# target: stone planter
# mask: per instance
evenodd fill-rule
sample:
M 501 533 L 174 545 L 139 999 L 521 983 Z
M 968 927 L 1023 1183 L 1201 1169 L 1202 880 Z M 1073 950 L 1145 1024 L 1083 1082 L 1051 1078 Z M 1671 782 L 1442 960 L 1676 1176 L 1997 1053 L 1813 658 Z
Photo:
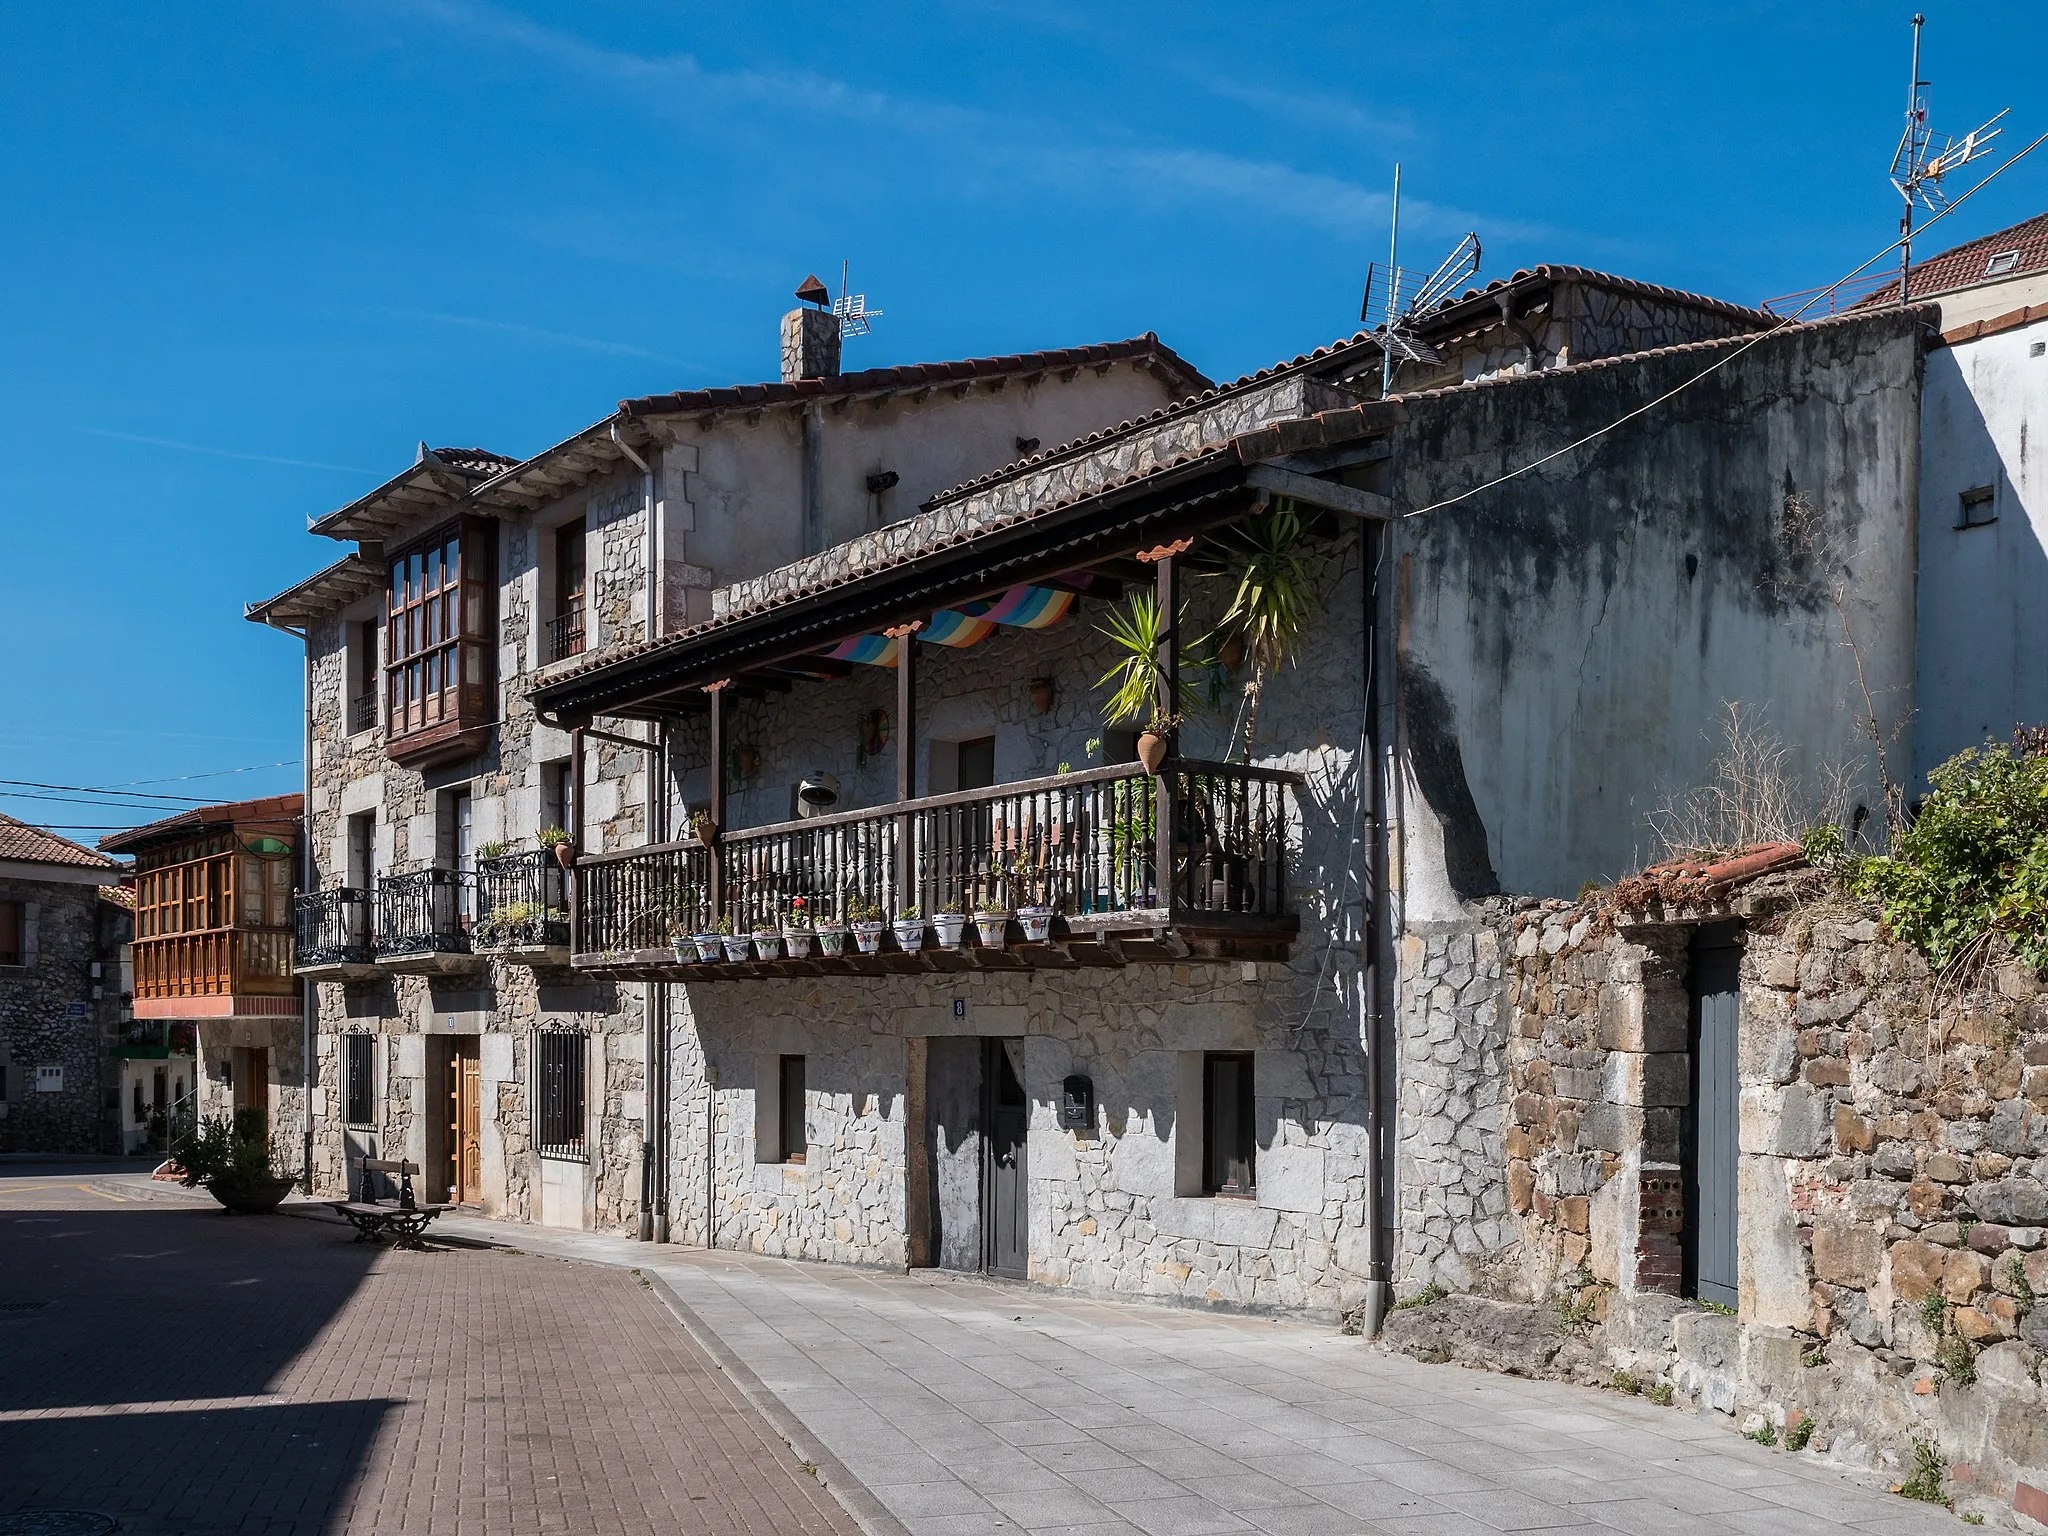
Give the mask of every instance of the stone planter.
M 888 930 L 888 925 L 880 921 L 863 921 L 852 924 L 851 929 L 860 953 L 871 955 L 879 952 L 883 936 Z
M 752 940 L 756 954 L 761 960 L 773 960 L 781 958 L 782 950 L 782 936 L 779 931 L 758 929 L 752 933 Z
M 223 1184 L 211 1181 L 206 1184 L 207 1191 L 231 1214 L 256 1215 L 270 1214 L 296 1184 L 297 1179 L 288 1177 L 271 1177 Z
M 815 936 L 811 929 L 791 929 L 783 931 L 782 940 L 789 957 L 795 959 L 807 958 L 810 954 Z
M 1010 918 L 1008 912 L 976 912 L 973 920 L 979 942 L 983 948 L 1000 949 L 1005 947 Z
M 729 934 L 720 936 L 720 942 L 726 961 L 737 963 L 747 960 L 749 952 L 749 939 L 743 935 Z
M 828 957 L 839 957 L 843 952 L 847 933 L 845 929 L 836 926 L 817 929 L 816 934 L 820 955 Z
M 925 926 L 922 917 L 900 917 L 889 925 L 901 949 L 908 952 L 921 950 L 924 942 Z
M 721 956 L 720 935 L 713 933 L 693 933 L 690 937 L 698 961 L 704 963 L 716 962 Z
M 1022 928 L 1026 942 L 1044 942 L 1048 937 L 1053 908 L 1041 906 L 1028 906 L 1017 909 L 1016 916 Z
M 932 925 L 936 930 L 942 948 L 957 948 L 961 946 L 967 921 L 965 915 L 958 913 L 938 913 L 932 919 Z

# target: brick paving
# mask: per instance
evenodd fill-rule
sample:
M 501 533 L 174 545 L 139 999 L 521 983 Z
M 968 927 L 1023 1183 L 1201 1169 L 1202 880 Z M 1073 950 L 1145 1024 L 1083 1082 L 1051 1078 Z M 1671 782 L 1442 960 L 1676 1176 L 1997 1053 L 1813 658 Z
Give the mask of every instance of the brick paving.
M 603 1533 L 852 1533 L 859 1528 L 642 1280 L 628 1269 L 462 1245 L 419 1254 L 352 1243 L 346 1230 L 312 1220 L 229 1218 L 208 1204 L 116 1198 L 107 1185 L 40 1168 L 7 1167 L 0 1181 L 0 1515 L 39 1509 L 97 1509 L 142 1536 L 209 1536 L 213 1533 Z

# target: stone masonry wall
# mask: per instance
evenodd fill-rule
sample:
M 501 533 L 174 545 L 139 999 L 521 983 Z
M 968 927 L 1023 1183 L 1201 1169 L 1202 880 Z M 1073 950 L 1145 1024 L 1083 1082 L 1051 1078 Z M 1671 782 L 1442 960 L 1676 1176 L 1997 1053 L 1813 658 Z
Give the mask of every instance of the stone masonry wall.
M 118 1110 L 110 1110 L 106 1093 L 118 1080 L 108 1056 L 117 1008 L 119 939 L 103 935 L 105 904 L 96 885 L 35 879 L 0 875 L 0 899 L 24 903 L 24 965 L 0 967 L 0 1063 L 6 1067 L 5 1114 L 0 1116 L 0 1151 L 97 1153 L 114 1150 Z M 62 1091 L 37 1091 L 37 1068 L 44 1066 L 62 1068 Z M 91 967 L 96 960 L 104 966 L 97 1001 Z

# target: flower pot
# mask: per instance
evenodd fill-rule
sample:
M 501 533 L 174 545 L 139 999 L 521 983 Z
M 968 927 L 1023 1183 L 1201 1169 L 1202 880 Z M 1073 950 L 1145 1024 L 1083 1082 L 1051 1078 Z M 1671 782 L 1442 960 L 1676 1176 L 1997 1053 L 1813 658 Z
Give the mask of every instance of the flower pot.
M 906 951 L 918 951 L 923 947 L 925 927 L 922 917 L 897 918 L 890 925 L 899 946 Z
M 692 833 L 701 845 L 708 847 L 716 840 L 718 833 L 718 824 L 707 815 L 700 813 L 692 819 Z
M 551 851 L 555 860 L 560 868 L 567 871 L 573 868 L 576 856 L 573 846 L 567 842 L 560 842 L 552 845 Z
M 1168 743 L 1166 736 L 1150 731 L 1139 734 L 1136 744 L 1136 751 L 1140 762 L 1147 774 L 1156 775 L 1167 757 Z
M 1043 906 L 1025 906 L 1017 909 L 1016 916 L 1027 942 L 1045 942 L 1048 936 L 1053 909 Z
M 297 1179 L 288 1177 L 258 1178 L 228 1182 L 214 1180 L 207 1183 L 208 1192 L 231 1214 L 269 1214 L 295 1186 Z
M 756 954 L 761 960 L 775 960 L 781 957 L 781 946 L 782 936 L 777 930 L 755 930 L 752 935 L 752 939 Z
M 882 938 L 889 926 L 881 921 L 860 921 L 852 924 L 851 929 L 860 953 L 872 955 L 879 952 Z
M 696 958 L 694 946 L 686 935 L 672 941 L 672 953 L 676 962 L 680 964 L 692 963 Z
M 958 913 L 938 913 L 931 919 L 932 925 L 936 929 L 942 948 L 957 948 L 961 946 L 967 922 L 966 915 Z
M 807 929 L 797 930 L 792 929 L 784 931 L 782 938 L 790 958 L 807 958 L 811 952 L 813 941 L 815 936 L 812 930 Z
M 694 933 L 690 936 L 698 961 L 706 963 L 718 961 L 721 954 L 720 935 L 713 933 Z
M 720 936 L 720 942 L 726 960 L 730 962 L 744 962 L 749 956 L 749 939 L 743 935 L 730 934 Z
M 973 919 L 979 942 L 983 948 L 1000 949 L 1006 945 L 1009 916 L 1008 912 L 977 912 Z
M 847 934 L 845 929 L 836 927 L 819 928 L 816 933 L 820 954 L 829 957 L 836 957 L 842 955 Z

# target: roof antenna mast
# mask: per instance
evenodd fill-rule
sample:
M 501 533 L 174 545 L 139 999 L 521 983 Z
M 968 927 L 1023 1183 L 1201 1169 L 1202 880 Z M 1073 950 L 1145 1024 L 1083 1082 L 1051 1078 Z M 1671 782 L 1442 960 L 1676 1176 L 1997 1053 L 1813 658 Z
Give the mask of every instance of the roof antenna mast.
M 868 335 L 871 330 L 871 322 L 883 316 L 883 310 L 866 308 L 865 294 L 848 295 L 848 277 L 850 262 L 842 261 L 842 283 L 839 297 L 831 303 L 831 312 L 838 317 L 841 339 Z
M 1410 326 L 1414 317 L 1448 299 L 1460 285 L 1475 276 L 1481 268 L 1482 250 L 1477 232 L 1469 232 L 1430 274 L 1403 293 L 1408 276 L 1398 266 L 1398 248 L 1401 168 L 1398 162 L 1394 168 L 1388 272 L 1376 330 L 1382 346 L 1382 399 L 1390 395 L 1393 372 L 1398 361 L 1440 362 L 1438 355 Z M 1376 266 L 1369 265 L 1360 313 L 1361 324 L 1373 325 Z
M 1927 102 L 1922 93 L 1931 83 L 1921 78 L 1921 36 L 1926 17 L 1915 13 L 1911 23 L 1913 29 L 1912 62 L 1905 124 L 1891 167 L 1890 180 L 1904 202 L 1901 223 L 1899 302 L 1902 307 L 1910 301 L 1911 242 L 1916 205 L 1938 215 L 1951 202 L 1941 185 L 1945 175 L 1991 152 L 1989 143 L 2003 131 L 1996 126 L 2009 109 L 2003 109 L 1960 141 L 1943 137 L 1938 144 L 1927 124 Z

